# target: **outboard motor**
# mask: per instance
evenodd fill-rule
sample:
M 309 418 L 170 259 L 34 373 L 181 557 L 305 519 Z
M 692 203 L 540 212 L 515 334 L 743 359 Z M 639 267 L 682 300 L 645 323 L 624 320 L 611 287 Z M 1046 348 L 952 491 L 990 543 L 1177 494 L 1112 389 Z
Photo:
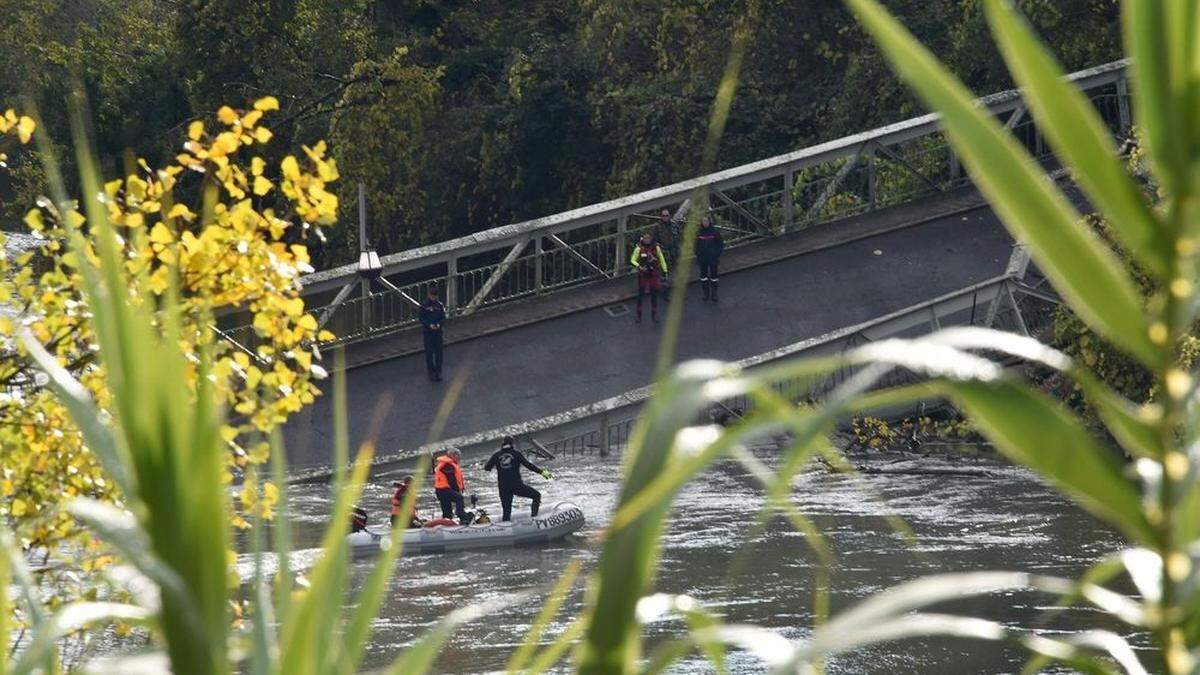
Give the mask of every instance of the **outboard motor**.
M 352 510 L 351 519 L 351 533 L 356 533 L 365 530 L 368 522 L 368 514 L 366 510 L 360 507 L 355 506 Z

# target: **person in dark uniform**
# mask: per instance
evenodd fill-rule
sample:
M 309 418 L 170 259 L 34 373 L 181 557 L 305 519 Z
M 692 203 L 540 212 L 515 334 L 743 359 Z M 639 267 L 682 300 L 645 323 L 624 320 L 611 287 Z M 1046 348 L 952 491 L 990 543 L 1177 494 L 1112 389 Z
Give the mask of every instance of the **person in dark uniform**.
M 431 286 L 428 292 L 428 297 L 421 305 L 418 319 L 423 327 L 424 349 L 428 374 L 431 381 L 440 381 L 441 377 L 443 361 L 443 324 L 446 318 L 446 308 L 439 300 L 437 286 Z
M 676 261 L 678 257 L 679 226 L 675 221 L 669 209 L 662 209 L 655 227 L 655 239 L 663 248 L 664 252 L 669 260 Z
M 638 290 L 636 309 L 636 322 L 640 323 L 642 318 L 643 297 L 648 293 L 650 297 L 652 319 L 656 324 L 658 320 L 657 306 L 658 293 L 661 288 L 662 280 L 668 272 L 667 265 L 661 246 L 655 242 L 650 233 L 645 233 L 634 248 L 630 260 L 630 265 L 637 270 Z
M 499 495 L 502 507 L 502 521 L 506 522 L 511 520 L 512 501 L 514 496 L 521 496 L 531 499 L 531 516 L 537 516 L 539 508 L 541 496 L 539 491 L 525 484 L 520 476 L 522 466 L 541 475 L 549 481 L 551 473 L 533 464 L 516 448 L 513 437 L 505 437 L 499 450 L 493 454 L 484 467 L 485 471 L 497 470 Z
M 713 224 L 711 217 L 706 215 L 702 218 L 698 232 L 696 246 L 696 256 L 699 266 L 700 279 L 703 291 L 703 300 L 718 302 L 718 266 L 720 257 L 723 250 L 723 239 L 721 233 Z

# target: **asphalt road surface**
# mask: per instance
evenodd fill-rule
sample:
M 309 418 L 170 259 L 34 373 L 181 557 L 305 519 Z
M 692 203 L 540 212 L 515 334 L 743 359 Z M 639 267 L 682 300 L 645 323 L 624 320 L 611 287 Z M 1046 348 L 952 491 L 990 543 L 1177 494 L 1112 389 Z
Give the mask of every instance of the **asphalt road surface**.
M 426 378 L 424 356 L 419 353 L 349 370 L 346 374 L 349 425 L 352 447 L 372 437 L 380 454 L 413 448 L 432 440 L 429 426 L 455 378 L 465 378 L 462 391 L 438 438 L 449 438 L 546 416 L 626 392 L 651 382 L 661 326 L 650 323 L 648 308 L 642 325 L 633 323 L 632 301 L 614 307 L 590 309 L 446 346 L 444 382 L 431 384 Z M 889 313 L 1002 273 L 1013 243 L 989 208 L 982 208 L 721 277 L 720 305 L 702 303 L 698 285 L 690 286 L 676 359 L 713 358 L 735 361 Z M 294 417 L 283 431 L 292 468 L 307 468 L 328 464 L 332 454 L 332 397 L 328 391 L 315 404 Z

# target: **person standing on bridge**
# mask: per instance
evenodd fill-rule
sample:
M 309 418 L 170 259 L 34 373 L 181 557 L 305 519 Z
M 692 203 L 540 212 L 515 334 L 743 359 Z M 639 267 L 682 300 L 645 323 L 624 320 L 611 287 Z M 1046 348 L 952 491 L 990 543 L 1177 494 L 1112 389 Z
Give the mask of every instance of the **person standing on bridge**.
M 667 259 L 673 261 L 677 261 L 678 257 L 679 229 L 678 225 L 675 221 L 670 210 L 663 208 L 660 213 L 655 229 L 655 239 L 662 246 Z
M 724 245 L 721 233 L 714 225 L 711 216 L 705 215 L 701 220 L 696 243 L 696 256 L 699 266 L 700 279 L 703 291 L 703 301 L 718 302 L 718 264 Z
M 446 308 L 438 298 L 438 291 L 436 286 L 430 286 L 427 299 L 421 304 L 418 318 L 423 327 L 424 349 L 429 379 L 434 382 L 441 381 L 441 377 L 443 361 L 443 324 L 446 318 Z
M 485 471 L 497 470 L 499 495 L 502 507 L 502 522 L 511 521 L 512 502 L 515 495 L 531 499 L 531 516 L 536 517 L 539 510 L 541 496 L 540 492 L 524 483 L 521 476 L 522 466 L 550 480 L 552 473 L 538 467 L 527 460 L 523 453 L 516 449 L 514 439 L 510 436 L 504 438 L 498 451 L 494 453 L 484 466 Z
M 441 507 L 442 517 L 448 519 L 456 516 L 461 524 L 469 524 L 469 518 L 466 512 L 464 497 L 466 483 L 460 463 L 460 450 L 452 448 L 436 459 L 434 475 L 434 484 L 436 497 Z
M 640 324 L 642 317 L 643 297 L 648 293 L 650 297 L 652 321 L 657 322 L 658 293 L 661 288 L 662 280 L 668 273 L 667 264 L 661 246 L 656 243 L 652 235 L 648 232 L 643 235 L 638 243 L 634 248 L 629 264 L 637 270 L 638 290 L 635 321 Z

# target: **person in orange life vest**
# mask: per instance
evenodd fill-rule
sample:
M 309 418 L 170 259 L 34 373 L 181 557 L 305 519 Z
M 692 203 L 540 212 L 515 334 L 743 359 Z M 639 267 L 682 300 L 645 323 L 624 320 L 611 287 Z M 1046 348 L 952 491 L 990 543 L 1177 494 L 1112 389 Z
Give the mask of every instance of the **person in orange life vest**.
M 695 254 L 698 262 L 704 301 L 718 302 L 718 263 L 724 246 L 721 232 L 714 226 L 710 216 L 705 215 L 701 220 L 700 227 L 698 231 Z
M 650 233 L 645 233 L 634 248 L 630 261 L 631 266 L 637 270 L 638 284 L 638 290 L 635 321 L 640 323 L 642 318 L 643 297 L 648 293 L 650 297 L 652 319 L 656 324 L 658 320 L 657 309 L 657 299 L 663 278 L 668 273 L 667 264 L 662 249 L 654 240 Z
M 456 516 L 461 524 L 469 520 L 465 508 L 464 495 L 466 483 L 459 461 L 461 454 L 459 450 L 453 448 L 437 458 L 434 473 L 434 481 L 435 493 L 442 510 L 442 517 L 448 519 Z
M 394 526 L 396 519 L 401 516 L 404 500 L 406 496 L 412 480 L 412 476 L 405 476 L 402 480 L 391 483 L 395 490 L 391 500 L 391 515 L 390 522 Z M 409 513 L 406 527 L 412 528 L 416 527 L 420 527 L 420 520 L 417 514 L 415 502 Z

